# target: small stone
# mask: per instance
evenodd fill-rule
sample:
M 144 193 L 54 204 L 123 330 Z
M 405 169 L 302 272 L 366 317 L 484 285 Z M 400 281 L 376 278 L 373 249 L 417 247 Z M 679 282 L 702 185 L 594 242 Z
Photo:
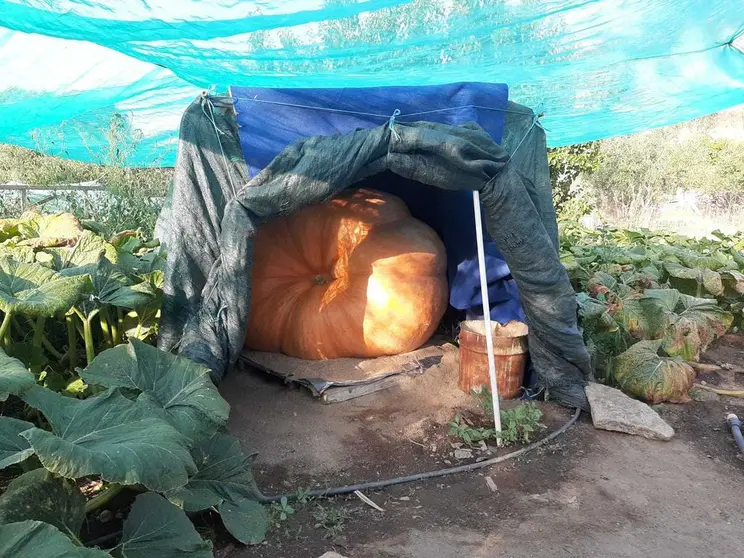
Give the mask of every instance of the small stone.
M 400 497 L 399 500 L 402 501 L 410 501 L 410 497 L 404 496 L 405 497 Z
M 444 463 L 448 465 L 450 465 L 453 463 L 450 460 L 446 459 L 444 459 L 443 462 Z
M 644 403 L 631 398 L 619 390 L 611 387 L 595 383 L 591 383 L 586 386 L 585 390 L 591 409 L 592 420 L 595 428 L 642 436 L 650 439 L 669 440 L 674 436 L 674 429 L 667 423 L 652 409 Z
M 333 551 L 330 551 L 325 553 L 319 558 L 346 558 L 344 556 Z
M 98 521 L 103 524 L 109 522 L 113 519 L 114 515 L 113 514 L 110 510 L 104 509 L 99 513 L 98 517 Z
M 119 512 L 115 514 L 115 518 L 118 520 L 122 520 L 124 518 L 124 514 L 121 512 Z
M 473 453 L 471 449 L 456 449 L 454 452 L 454 457 L 457 459 L 470 459 L 473 457 Z

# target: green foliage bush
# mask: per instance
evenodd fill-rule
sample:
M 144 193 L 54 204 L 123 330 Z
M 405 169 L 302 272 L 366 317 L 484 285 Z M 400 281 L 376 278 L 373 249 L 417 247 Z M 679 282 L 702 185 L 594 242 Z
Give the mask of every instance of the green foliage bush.
M 212 557 L 211 544 L 201 539 L 185 512 L 218 512 L 227 530 L 243 544 L 261 543 L 268 527 L 268 518 L 252 475 L 253 456 L 244 454 L 237 440 L 223 431 L 230 409 L 211 381 L 208 368 L 144 343 L 156 336 L 162 292 L 164 255 L 156 250 L 157 243 L 128 230 L 108 239 L 85 227 L 71 214 L 42 215 L 28 212 L 19 219 L 0 220 L 0 401 L 5 402 L 0 420 L 0 469 L 16 466 L 27 471 L 13 480 L 0 497 L 0 554 L 18 556 L 189 556 L 203 558 Z M 121 542 L 110 552 L 83 549 L 79 538 L 84 519 L 126 488 L 140 492 L 124 522 Z M 88 501 L 75 480 L 99 478 L 107 488 Z
M 621 222 L 631 222 L 641 214 L 650 219 L 657 215 L 659 206 L 673 198 L 677 191 L 694 191 L 702 194 L 705 206 L 700 210 L 729 210 L 744 199 L 744 141 L 732 139 L 715 139 L 708 134 L 713 120 L 703 119 L 695 122 L 664 128 L 630 136 L 613 138 L 591 143 L 550 150 L 549 159 L 556 207 L 564 216 L 575 218 L 596 208 L 605 219 Z
M 740 328 L 744 325 L 744 235 L 729 236 L 716 231 L 714 238 L 696 240 L 669 233 L 610 228 L 599 230 L 587 230 L 576 223 L 563 221 L 561 225 L 561 260 L 578 294 L 580 324 L 599 380 L 615 384 L 635 396 L 652 402 L 669 401 L 685 401 L 694 376 L 686 362 L 696 361 L 715 339 L 720 338 L 733 327 Z M 636 343 L 656 341 L 635 348 Z

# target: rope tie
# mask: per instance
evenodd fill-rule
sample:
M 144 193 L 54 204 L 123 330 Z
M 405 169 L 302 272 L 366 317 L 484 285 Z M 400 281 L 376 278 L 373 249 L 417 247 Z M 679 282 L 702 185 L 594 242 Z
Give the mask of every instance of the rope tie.
M 318 106 L 307 105 L 266 100 L 254 98 L 234 99 L 237 104 L 244 101 L 249 102 L 258 103 L 317 111 L 373 117 L 385 120 L 389 120 L 390 116 L 385 114 L 349 110 Z M 431 114 L 469 109 L 477 109 L 514 114 L 525 116 L 530 116 L 529 112 L 496 107 L 468 104 L 424 111 L 405 113 L 398 113 L 398 116 L 408 119 L 412 117 L 424 116 Z
M 536 126 L 542 128 L 539 122 L 539 118 L 543 115 L 539 114 L 535 114 L 533 118 L 532 122 L 530 126 L 520 141 L 509 156 L 509 157 L 505 166 L 510 162 L 525 140 L 530 133 Z
M 398 109 L 396 109 L 390 117 L 388 123 L 388 127 L 391 132 L 392 137 L 397 141 L 400 141 L 400 136 L 395 128 L 395 118 L 401 114 L 401 111 Z
M 224 150 L 220 136 L 226 135 L 224 131 L 220 130 L 216 122 L 214 114 L 214 104 L 205 91 L 202 95 L 204 101 L 201 107 L 204 114 L 212 125 L 227 173 L 230 186 L 234 197 L 235 197 L 237 192 L 233 181 L 231 169 Z M 205 105 L 207 110 L 205 110 Z

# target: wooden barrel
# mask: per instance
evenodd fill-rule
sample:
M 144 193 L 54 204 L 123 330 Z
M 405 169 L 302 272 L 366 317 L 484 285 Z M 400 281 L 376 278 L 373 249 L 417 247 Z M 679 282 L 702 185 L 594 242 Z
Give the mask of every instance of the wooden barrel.
M 525 323 L 513 321 L 503 326 L 497 322 L 492 322 L 495 366 L 499 396 L 504 399 L 510 399 L 519 395 L 524 377 L 528 350 L 527 337 L 528 329 Z M 482 385 L 490 386 L 486 337 L 484 322 L 480 320 L 465 321 L 460 324 L 459 343 L 459 388 L 467 393 L 481 389 Z

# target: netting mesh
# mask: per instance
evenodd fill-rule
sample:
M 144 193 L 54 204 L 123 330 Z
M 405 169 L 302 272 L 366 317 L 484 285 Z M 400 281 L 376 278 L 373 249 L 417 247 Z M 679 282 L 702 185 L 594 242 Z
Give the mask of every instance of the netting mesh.
M 33 147 L 84 160 L 96 160 L 113 111 L 131 116 L 133 152 L 128 163 L 171 165 L 175 159 L 177 125 L 184 106 L 203 87 L 225 92 L 229 86 L 302 87 L 338 87 L 436 84 L 475 80 L 510 84 L 510 99 L 544 113 L 549 144 L 555 146 L 629 133 L 705 115 L 744 102 L 744 55 L 740 49 L 744 18 L 740 0 L 661 0 L 653 2 L 605 0 L 502 1 L 468 0 L 342 0 L 180 1 L 153 3 L 137 0 L 102 2 L 89 0 L 0 0 L 0 141 Z

